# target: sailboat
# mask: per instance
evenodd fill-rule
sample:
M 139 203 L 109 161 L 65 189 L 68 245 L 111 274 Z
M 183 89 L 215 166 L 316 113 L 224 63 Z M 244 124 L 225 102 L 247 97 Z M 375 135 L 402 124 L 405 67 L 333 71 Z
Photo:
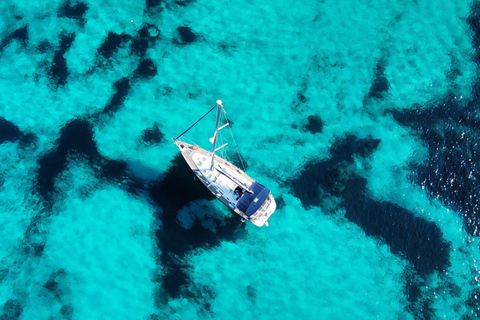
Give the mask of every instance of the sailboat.
M 276 203 L 269 189 L 264 186 L 248 175 L 244 171 L 225 159 L 215 153 L 228 145 L 228 142 L 217 148 L 219 132 L 226 127 L 230 128 L 228 118 L 225 116 L 226 123 L 220 127 L 222 111 L 225 115 L 225 111 L 221 100 L 217 100 L 216 105 L 180 135 L 173 139 L 185 160 L 196 176 L 208 189 L 216 198 L 233 211 L 242 217 L 242 220 L 249 221 L 260 228 L 264 225 L 268 226 L 268 220 L 276 208 Z M 213 146 L 212 151 L 208 151 L 195 144 L 187 142 L 187 138 L 182 138 L 187 132 L 214 109 L 217 110 L 215 131 L 213 137 L 209 139 Z

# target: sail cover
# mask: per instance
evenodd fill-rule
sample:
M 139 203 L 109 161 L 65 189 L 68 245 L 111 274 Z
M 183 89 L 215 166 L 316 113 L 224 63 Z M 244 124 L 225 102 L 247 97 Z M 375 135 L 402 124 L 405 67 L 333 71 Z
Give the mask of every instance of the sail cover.
M 245 192 L 238 202 L 237 204 L 237 208 L 244 213 L 249 217 L 255 213 L 264 203 L 270 194 L 270 190 L 265 187 L 258 182 L 254 182 L 251 186 L 250 190 L 254 193 Z

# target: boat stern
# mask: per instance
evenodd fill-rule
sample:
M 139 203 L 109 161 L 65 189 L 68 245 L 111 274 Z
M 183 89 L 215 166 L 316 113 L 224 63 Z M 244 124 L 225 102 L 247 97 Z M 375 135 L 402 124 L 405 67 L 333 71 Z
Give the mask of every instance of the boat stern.
M 264 225 L 268 225 L 267 221 L 276 209 L 276 203 L 274 197 L 270 194 L 266 201 L 264 203 L 257 211 L 254 215 L 251 216 L 249 220 L 254 224 L 259 227 L 261 227 Z

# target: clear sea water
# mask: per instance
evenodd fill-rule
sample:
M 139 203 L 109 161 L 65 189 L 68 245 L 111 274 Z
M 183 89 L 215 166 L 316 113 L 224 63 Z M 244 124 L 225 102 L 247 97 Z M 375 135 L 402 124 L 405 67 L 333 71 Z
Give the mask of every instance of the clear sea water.
M 479 221 L 480 187 L 480 101 L 480 2 L 468 0 L 331 1 L 256 1 L 154 0 L 120 1 L 105 0 L 23 1 L 3 0 L 0 9 L 0 319 L 466 319 L 480 319 Z M 212 107 L 217 99 L 222 99 L 248 173 L 269 188 L 280 205 L 266 228 L 244 223 L 209 195 L 192 175 L 171 140 Z M 188 138 L 208 148 L 214 114 L 188 133 Z

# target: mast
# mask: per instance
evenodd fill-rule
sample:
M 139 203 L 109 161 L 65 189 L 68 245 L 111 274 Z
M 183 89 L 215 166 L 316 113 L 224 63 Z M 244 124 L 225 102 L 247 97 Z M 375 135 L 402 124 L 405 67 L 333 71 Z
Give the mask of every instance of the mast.
M 221 100 L 217 100 L 217 106 L 216 104 L 217 110 L 216 126 L 212 144 L 213 142 L 213 146 L 211 160 L 211 169 L 213 168 L 215 152 L 216 150 L 216 145 L 219 128 L 220 121 L 221 115 L 221 111 L 223 107 L 222 102 Z

